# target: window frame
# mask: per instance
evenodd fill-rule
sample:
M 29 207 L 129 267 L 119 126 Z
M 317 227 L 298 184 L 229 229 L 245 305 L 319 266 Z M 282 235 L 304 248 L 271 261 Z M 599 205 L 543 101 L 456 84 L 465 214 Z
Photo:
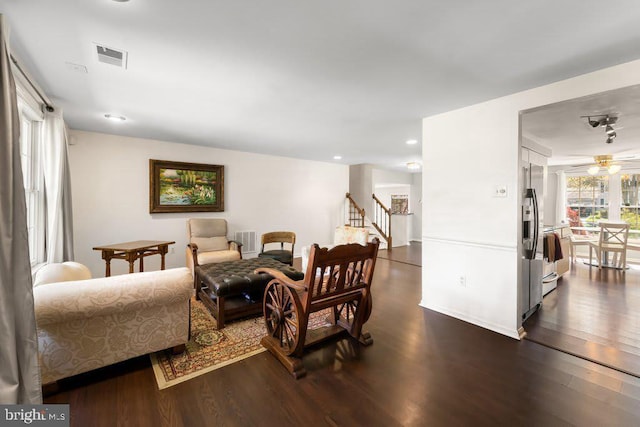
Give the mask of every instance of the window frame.
M 567 177 L 565 185 L 565 204 L 566 208 L 574 210 L 574 207 L 578 209 L 578 216 L 582 223 L 582 217 L 580 217 L 581 209 L 590 208 L 592 213 L 588 216 L 593 216 L 596 212 L 605 210 L 607 213 L 607 217 L 602 219 L 608 220 L 612 220 L 612 199 L 613 195 L 612 188 L 612 176 L 604 174 L 590 175 L 582 173 L 577 173 L 573 174 L 567 174 Z M 577 204 L 579 205 L 569 203 L 569 194 L 571 193 L 569 185 L 569 180 L 572 178 L 607 178 L 607 182 L 606 191 L 600 191 L 600 195 L 606 196 L 606 202 L 602 204 L 595 203 L 596 198 L 591 198 L 592 204 Z M 594 226 L 594 224 L 585 223 L 581 226 Z
M 23 174 L 25 189 L 25 198 L 27 209 L 27 223 L 29 234 L 30 263 L 33 270 L 46 261 L 46 203 L 44 183 L 44 167 L 42 161 L 43 125 L 43 115 L 32 107 L 28 101 L 24 99 L 18 90 L 18 108 L 20 124 L 20 154 L 23 167 Z M 26 129 L 28 135 L 23 134 Z
M 640 215 L 640 171 L 636 170 L 631 170 L 620 173 L 621 189 L 620 204 L 619 209 L 620 213 L 620 217 L 623 218 L 623 210 L 628 209 L 632 211 L 637 215 Z M 636 205 L 625 205 L 624 202 L 625 198 L 623 193 L 624 191 L 622 184 L 622 176 L 635 176 L 636 178 L 635 182 L 636 182 Z M 640 218 L 638 218 L 635 224 L 630 224 L 631 230 L 640 230 Z

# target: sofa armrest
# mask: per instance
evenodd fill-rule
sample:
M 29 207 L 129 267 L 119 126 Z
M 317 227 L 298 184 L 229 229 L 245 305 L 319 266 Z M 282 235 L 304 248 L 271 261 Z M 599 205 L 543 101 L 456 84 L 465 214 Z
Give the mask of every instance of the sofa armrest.
M 34 305 L 37 324 L 41 327 L 50 324 L 119 313 L 133 312 L 144 308 L 190 301 L 192 294 L 192 277 L 188 268 L 179 268 L 159 271 L 128 274 L 103 278 L 45 284 L 34 288 Z

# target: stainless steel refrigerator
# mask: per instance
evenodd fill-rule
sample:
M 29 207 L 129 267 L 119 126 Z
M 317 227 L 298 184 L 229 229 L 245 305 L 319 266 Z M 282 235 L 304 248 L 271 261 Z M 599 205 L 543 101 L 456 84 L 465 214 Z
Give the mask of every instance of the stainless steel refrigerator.
M 523 322 L 539 308 L 542 302 L 543 256 L 543 204 L 546 175 L 546 158 L 532 151 L 523 149 L 522 164 L 522 224 L 521 259 L 522 264 L 521 273 L 520 312 Z

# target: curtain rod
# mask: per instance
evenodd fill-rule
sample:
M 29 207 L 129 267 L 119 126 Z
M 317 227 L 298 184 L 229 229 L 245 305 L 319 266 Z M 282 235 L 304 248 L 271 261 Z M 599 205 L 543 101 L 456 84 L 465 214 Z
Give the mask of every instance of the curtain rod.
M 37 94 L 44 104 L 47 111 L 51 112 L 55 111 L 54 108 L 47 100 L 43 95 L 38 88 L 32 81 L 24 70 L 20 66 L 18 62 L 14 56 L 10 55 L 11 60 L 18 70 Z

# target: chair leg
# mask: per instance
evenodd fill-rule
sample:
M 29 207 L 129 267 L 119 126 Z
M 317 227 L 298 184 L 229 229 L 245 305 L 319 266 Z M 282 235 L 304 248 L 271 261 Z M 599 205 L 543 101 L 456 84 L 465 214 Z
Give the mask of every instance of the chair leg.
M 575 263 L 575 257 L 574 250 L 575 252 L 574 245 L 572 244 L 569 245 L 570 253 L 570 259 L 572 263 Z
M 598 250 L 597 253 L 598 263 L 598 267 L 600 271 L 602 268 L 603 261 L 602 261 L 604 254 L 604 252 L 600 250 Z
M 590 245 L 589 248 L 589 265 L 591 268 L 592 264 L 592 253 L 593 249 Z

